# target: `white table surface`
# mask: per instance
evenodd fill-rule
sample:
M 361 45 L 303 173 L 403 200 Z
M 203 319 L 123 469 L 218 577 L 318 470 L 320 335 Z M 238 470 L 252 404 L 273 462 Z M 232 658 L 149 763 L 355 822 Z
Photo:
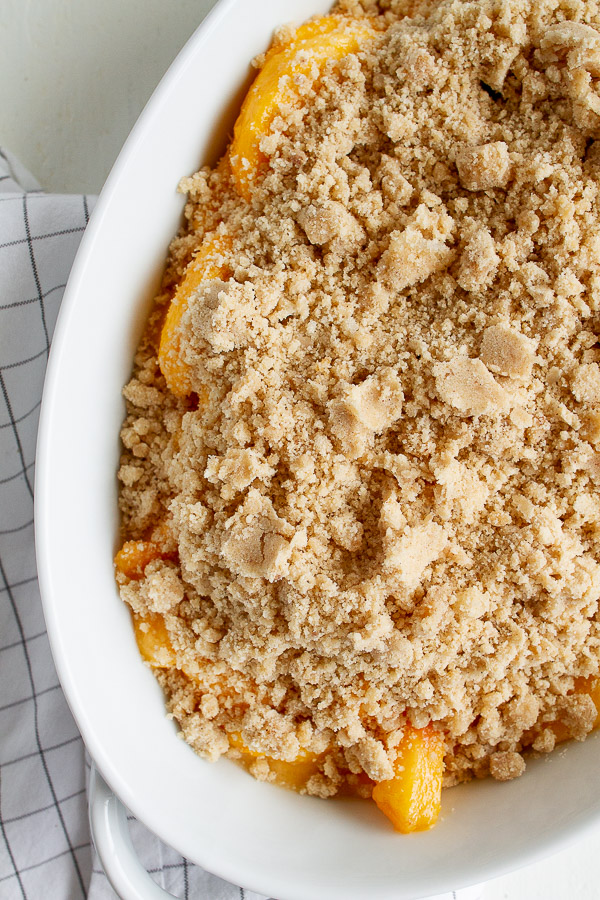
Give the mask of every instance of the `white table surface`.
M 215 0 L 0 0 L 0 143 L 16 153 L 48 191 L 98 193 L 123 142 L 162 74 Z M 595 900 L 600 897 L 600 828 L 582 841 L 547 860 L 486 884 L 482 900 Z

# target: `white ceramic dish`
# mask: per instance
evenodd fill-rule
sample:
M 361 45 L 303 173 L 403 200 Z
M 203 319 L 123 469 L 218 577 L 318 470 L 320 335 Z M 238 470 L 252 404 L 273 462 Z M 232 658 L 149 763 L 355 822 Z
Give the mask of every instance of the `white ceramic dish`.
M 327 0 L 223 0 L 185 47 L 148 104 L 112 171 L 82 243 L 66 292 L 52 350 L 41 418 L 36 483 L 39 573 L 49 634 L 60 679 L 88 748 L 110 786 L 139 819 L 181 853 L 227 879 L 282 900 L 354 900 L 366 898 L 416 898 L 481 881 L 534 860 L 560 846 L 600 818 L 600 781 L 596 775 L 600 735 L 530 765 L 524 777 L 505 786 L 485 781 L 445 792 L 443 819 L 432 832 L 404 837 L 395 834 L 373 804 L 359 801 L 319 801 L 259 783 L 227 760 L 212 766 L 196 757 L 165 717 L 161 690 L 138 656 L 127 609 L 119 599 L 114 583 L 112 560 L 117 538 L 117 496 L 118 434 L 124 410 L 120 392 L 129 375 L 133 354 L 172 235 L 177 231 L 183 200 L 175 191 L 179 178 L 221 151 L 248 76 L 248 60 L 267 45 L 274 26 L 284 21 L 300 21 L 327 8 Z

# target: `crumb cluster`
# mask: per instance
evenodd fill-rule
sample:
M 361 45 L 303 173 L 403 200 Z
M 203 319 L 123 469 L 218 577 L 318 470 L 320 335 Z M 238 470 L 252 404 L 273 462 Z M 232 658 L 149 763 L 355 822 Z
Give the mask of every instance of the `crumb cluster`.
M 514 777 L 524 770 L 523 750 L 551 751 L 558 722 L 573 738 L 584 739 L 597 718 L 593 701 L 576 685 L 600 672 L 600 346 L 600 10 L 595 0 L 341 0 L 335 12 L 372 19 L 377 39 L 297 84 L 298 102 L 282 106 L 260 146 L 269 163 L 246 202 L 236 191 L 228 160 L 183 180 L 188 197 L 185 227 L 172 246 L 164 283 L 135 360 L 122 436 L 121 499 L 124 538 L 143 539 L 158 534 L 170 557 L 151 561 L 140 580 L 120 579 L 121 594 L 138 616 L 162 613 L 178 663 L 157 673 L 185 739 L 204 757 L 239 756 L 238 741 L 254 752 L 292 762 L 304 751 L 320 755 L 320 767 L 305 789 L 325 797 L 348 785 L 368 795 L 372 783 L 390 777 L 404 725 L 434 723 L 446 736 L 446 784 L 477 776 Z M 160 327 L 176 285 L 206 235 L 226 235 L 222 277 L 201 283 L 181 320 L 181 350 L 194 390 L 183 400 L 168 392 L 156 360 Z M 258 778 L 274 777 L 264 756 L 253 765 Z

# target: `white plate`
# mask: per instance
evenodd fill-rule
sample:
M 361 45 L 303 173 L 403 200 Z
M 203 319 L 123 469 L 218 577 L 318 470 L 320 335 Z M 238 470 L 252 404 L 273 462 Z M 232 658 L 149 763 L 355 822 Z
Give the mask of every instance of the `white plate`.
M 420 897 L 481 881 L 533 860 L 563 844 L 600 818 L 599 735 L 530 765 L 525 776 L 510 784 L 478 783 L 445 792 L 443 819 L 432 832 L 405 837 L 395 834 L 374 805 L 363 801 L 320 801 L 257 782 L 230 762 L 205 763 L 177 738 L 175 726 L 166 720 L 161 690 L 138 656 L 128 612 L 115 590 L 112 561 L 117 539 L 117 498 L 118 434 L 124 411 L 120 392 L 130 373 L 134 349 L 162 268 L 168 243 L 178 227 L 183 201 L 176 193 L 178 179 L 222 151 L 249 74 L 248 60 L 267 46 L 273 27 L 285 21 L 300 21 L 328 7 L 320 0 L 223 0 L 188 43 L 157 89 L 126 144 L 106 184 L 80 248 L 64 298 L 51 355 L 41 416 L 36 485 L 36 514 L 39 573 L 49 634 L 60 679 L 86 744 L 110 786 L 139 819 L 182 854 L 222 877 L 282 900 L 353 900 Z

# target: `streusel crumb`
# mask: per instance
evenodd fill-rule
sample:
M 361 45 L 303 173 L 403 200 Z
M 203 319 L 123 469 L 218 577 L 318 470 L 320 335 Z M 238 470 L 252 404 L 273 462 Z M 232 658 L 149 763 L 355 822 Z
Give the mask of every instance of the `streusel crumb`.
M 341 0 L 334 13 L 366 18 L 375 35 L 359 51 L 328 62 L 317 77 L 297 78 L 298 102 L 281 105 L 259 145 L 263 168 L 246 201 L 239 194 L 228 159 L 185 179 L 186 225 L 173 243 L 162 289 L 136 356 L 122 433 L 121 504 L 124 538 L 163 548 L 138 579 L 119 573 L 122 595 L 138 616 L 162 615 L 177 665 L 157 670 L 171 712 L 193 749 L 209 758 L 251 752 L 253 775 L 274 781 L 269 759 L 292 762 L 310 753 L 319 763 L 304 789 L 328 797 L 344 785 L 368 796 L 371 783 L 390 778 L 404 728 L 432 724 L 446 736 L 445 783 L 488 774 L 505 781 L 524 770 L 523 750 L 551 751 L 558 722 L 575 738 L 585 738 L 597 716 L 591 697 L 578 691 L 579 680 L 598 676 L 600 660 L 600 345 L 600 10 L 595 0 Z M 179 322 L 179 360 L 191 388 L 183 398 L 168 390 L 156 358 L 165 311 L 188 264 L 206 238 L 218 276 L 200 281 Z

